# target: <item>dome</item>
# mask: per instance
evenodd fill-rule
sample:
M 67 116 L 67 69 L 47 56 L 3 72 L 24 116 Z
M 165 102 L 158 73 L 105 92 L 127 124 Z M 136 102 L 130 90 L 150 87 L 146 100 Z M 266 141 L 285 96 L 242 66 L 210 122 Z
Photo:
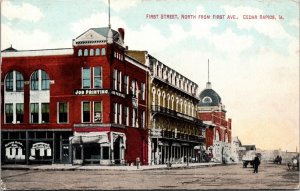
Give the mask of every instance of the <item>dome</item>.
M 223 102 L 221 102 L 221 97 L 219 96 L 217 92 L 216 92 L 211 88 L 211 84 L 212 83 L 208 82 L 207 83 L 206 89 L 205 89 L 201 92 L 199 96 L 200 100 L 198 105 L 201 106 L 220 106 L 218 105 Z

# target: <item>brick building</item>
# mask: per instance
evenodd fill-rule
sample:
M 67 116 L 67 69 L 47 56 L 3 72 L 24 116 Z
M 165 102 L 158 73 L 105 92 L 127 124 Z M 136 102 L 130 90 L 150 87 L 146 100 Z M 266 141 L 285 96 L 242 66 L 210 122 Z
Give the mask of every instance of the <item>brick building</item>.
M 124 39 L 125 34 L 123 28 L 116 31 L 104 26 L 104 28 L 91 28 L 73 40 L 73 48 L 67 49 L 62 49 L 19 51 L 11 47 L 1 52 L 2 56 L 1 96 L 2 102 L 1 127 L 2 163 L 59 163 L 88 164 L 92 163 L 103 164 L 116 164 L 133 163 L 138 156 L 143 164 L 148 164 L 148 139 L 146 126 L 147 122 L 147 97 L 148 75 L 146 66 L 130 56 L 125 54 Z
M 230 118 L 226 119 L 226 112 L 225 107 L 222 103 L 221 98 L 217 92 L 212 89 L 211 82 L 208 81 L 205 89 L 201 92 L 199 96 L 200 100 L 198 106 L 198 111 L 199 119 L 201 119 L 206 126 L 206 149 L 212 152 L 214 158 L 212 159 L 218 162 L 225 162 L 230 160 L 231 150 L 231 120 Z

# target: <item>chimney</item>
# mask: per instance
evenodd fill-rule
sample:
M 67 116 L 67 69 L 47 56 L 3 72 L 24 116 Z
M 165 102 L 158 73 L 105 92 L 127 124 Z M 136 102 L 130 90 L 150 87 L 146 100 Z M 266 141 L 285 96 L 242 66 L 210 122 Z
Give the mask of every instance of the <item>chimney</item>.
M 124 28 L 118 28 L 118 32 L 119 32 L 123 41 L 125 41 L 125 38 L 124 40 L 125 36 L 125 33 Z

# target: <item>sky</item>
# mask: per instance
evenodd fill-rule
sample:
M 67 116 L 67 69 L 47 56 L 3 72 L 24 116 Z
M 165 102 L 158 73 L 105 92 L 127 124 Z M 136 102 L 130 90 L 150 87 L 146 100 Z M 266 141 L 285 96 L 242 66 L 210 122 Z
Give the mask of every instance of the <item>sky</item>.
M 111 0 L 111 25 L 113 29 L 125 28 L 125 44 L 132 50 L 145 50 L 162 62 L 198 84 L 198 95 L 204 89 L 208 80 L 207 69 L 208 58 L 210 63 L 210 80 L 212 87 L 221 97 L 227 111 L 227 117 L 232 119 L 232 136 L 240 139 L 243 144 L 255 144 L 258 149 L 280 149 L 284 151 L 299 151 L 299 4 L 299 0 L 221 0 L 217 1 L 197 0 Z M 12 46 L 19 50 L 47 49 L 52 48 L 72 48 L 72 40 L 91 28 L 108 27 L 108 0 L 1 0 L 1 50 Z M 176 19 L 164 19 L 160 15 L 177 15 Z M 187 19 L 181 15 L 188 15 L 197 16 Z M 206 19 L 199 15 L 207 15 L 211 17 Z M 155 19 L 152 15 L 159 15 Z

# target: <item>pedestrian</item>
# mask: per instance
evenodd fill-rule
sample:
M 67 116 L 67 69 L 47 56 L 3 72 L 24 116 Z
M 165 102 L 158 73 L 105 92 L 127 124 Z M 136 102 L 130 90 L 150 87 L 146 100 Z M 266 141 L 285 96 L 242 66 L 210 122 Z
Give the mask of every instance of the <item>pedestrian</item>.
M 252 173 L 258 173 L 258 167 L 260 164 L 260 160 L 257 154 L 256 155 L 253 162 L 254 163 L 253 168 L 254 166 L 254 172 Z

